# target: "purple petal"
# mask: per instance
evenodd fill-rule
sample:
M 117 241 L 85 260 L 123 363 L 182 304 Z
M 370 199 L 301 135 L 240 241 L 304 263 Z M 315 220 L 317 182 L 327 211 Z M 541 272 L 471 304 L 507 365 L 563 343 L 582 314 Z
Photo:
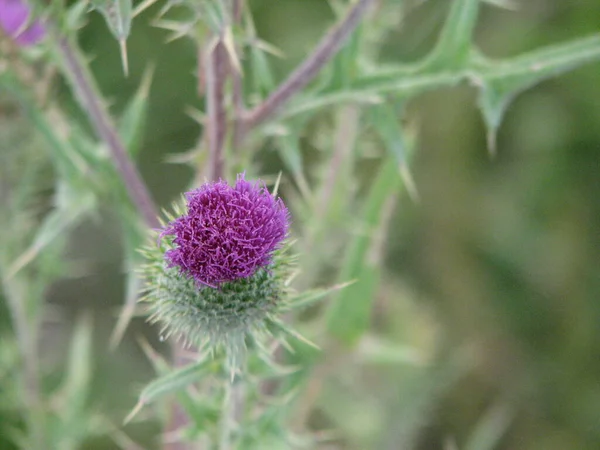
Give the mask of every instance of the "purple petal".
M 0 0 L 0 25 L 6 34 L 12 38 L 20 45 L 26 46 L 35 44 L 41 41 L 46 33 L 43 24 L 36 20 L 27 25 L 30 14 L 30 9 L 28 5 L 20 0 Z
M 8 35 L 13 36 L 17 33 L 26 22 L 29 15 L 29 9 L 27 5 L 18 0 L 0 0 L 0 25 Z
M 273 253 L 287 236 L 289 221 L 289 213 L 282 201 L 272 196 L 263 184 L 246 181 L 243 175 L 239 175 L 233 188 L 223 181 L 206 184 L 197 189 L 186 194 L 188 210 L 187 214 L 178 218 L 169 224 L 162 234 L 174 235 L 173 243 L 175 247 L 167 252 L 165 256 L 169 266 L 179 266 L 182 272 L 194 277 L 199 285 L 217 286 L 221 283 L 251 276 L 260 268 L 268 266 L 271 262 Z
M 46 30 L 42 23 L 35 21 L 21 33 L 17 36 L 15 40 L 19 45 L 26 46 L 34 45 L 40 42 L 45 37 Z

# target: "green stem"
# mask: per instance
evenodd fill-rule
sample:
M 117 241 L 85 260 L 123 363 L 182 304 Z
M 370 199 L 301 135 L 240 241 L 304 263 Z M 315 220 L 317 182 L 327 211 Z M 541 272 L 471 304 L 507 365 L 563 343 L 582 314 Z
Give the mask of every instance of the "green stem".
M 219 450 L 232 450 L 231 439 L 231 435 L 234 422 L 235 410 L 235 396 L 233 382 L 228 379 L 225 381 L 224 392 L 224 397 L 222 411 L 220 430 Z

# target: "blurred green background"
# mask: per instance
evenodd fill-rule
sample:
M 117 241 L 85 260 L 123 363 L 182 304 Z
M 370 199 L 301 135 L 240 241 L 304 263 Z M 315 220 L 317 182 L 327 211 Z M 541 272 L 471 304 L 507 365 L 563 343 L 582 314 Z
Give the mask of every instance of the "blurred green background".
M 421 198 L 417 204 L 406 197 L 398 199 L 385 247 L 386 269 L 374 309 L 373 329 L 395 344 L 427 350 L 427 372 L 419 365 L 375 364 L 367 367 L 349 362 L 342 371 L 328 373 L 309 422 L 317 429 L 337 428 L 343 436 L 326 448 L 403 450 L 406 441 L 423 450 L 481 449 L 477 442 L 497 442 L 490 448 L 524 450 L 594 450 L 600 448 L 600 185 L 600 69 L 597 62 L 545 82 L 521 94 L 510 107 L 499 133 L 497 156 L 491 160 L 486 149 L 484 125 L 475 104 L 475 91 L 466 86 L 428 93 L 411 102 L 406 120 L 417 132 L 417 144 L 412 169 Z M 194 175 L 191 168 L 166 161 L 193 148 L 201 129 L 186 113 L 187 106 L 199 107 L 194 45 L 183 39 L 164 46 L 165 32 L 149 26 L 157 8 L 152 8 L 135 20 L 129 45 L 131 76 L 123 78 L 117 45 L 96 12 L 79 35 L 85 53 L 94 56 L 90 67 L 117 114 L 136 89 L 147 65 L 155 64 L 146 134 L 138 162 L 156 200 L 165 207 L 190 185 Z M 155 331 L 136 318 L 119 350 L 109 353 L 106 344 L 124 294 L 119 230 L 108 215 L 79 227 L 69 238 L 68 259 L 81 262 L 80 273 L 56 283 L 48 294 L 49 304 L 58 311 L 56 320 L 49 318 L 44 353 L 49 368 L 61 363 L 72 320 L 83 310 L 92 309 L 95 329 L 94 405 L 118 423 L 135 402 L 139 387 L 155 376 L 134 338 L 142 332 L 157 345 Z M 600 2 L 592 0 L 518 0 L 514 11 L 483 6 L 475 41 L 490 56 L 503 57 L 596 32 L 600 23 Z M 304 57 L 335 18 L 325 0 L 250 0 L 259 36 L 283 50 L 285 59 L 272 59 L 277 73 L 285 75 Z M 380 57 L 384 61 L 413 61 L 431 49 L 447 11 L 448 1 L 404 2 L 406 14 L 395 31 L 385 36 Z M 159 425 L 152 421 L 125 428 L 145 448 L 154 448 Z M 265 173 L 276 173 L 282 165 L 273 149 L 265 149 L 256 165 Z M 469 362 L 455 371 L 437 360 L 457 351 Z M 100 439 L 85 446 L 90 449 L 115 448 L 108 440 Z M 308 142 L 303 150 L 308 160 L 318 157 Z M 358 174 L 366 185 L 370 181 L 367 172 Z M 64 103 L 73 102 L 64 90 Z

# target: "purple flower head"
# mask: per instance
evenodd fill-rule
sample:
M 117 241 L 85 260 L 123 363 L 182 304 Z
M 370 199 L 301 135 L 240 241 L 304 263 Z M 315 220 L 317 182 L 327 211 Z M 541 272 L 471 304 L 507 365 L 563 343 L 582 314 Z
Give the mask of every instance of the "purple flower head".
M 287 235 L 289 220 L 289 213 L 282 201 L 273 197 L 261 182 L 251 183 L 242 174 L 237 177 L 236 185 L 232 187 L 223 181 L 205 184 L 199 188 L 186 194 L 188 212 L 169 224 L 161 235 L 174 235 L 173 243 L 175 247 L 164 254 L 170 267 L 179 266 L 182 272 L 192 276 L 200 284 L 215 287 L 224 282 L 252 276 L 258 269 L 271 263 L 273 251 L 278 248 Z
M 27 46 L 36 44 L 42 40 L 45 35 L 45 28 L 41 22 L 36 20 L 29 22 L 31 10 L 24 0 L 0 0 L 0 28 L 19 45 Z

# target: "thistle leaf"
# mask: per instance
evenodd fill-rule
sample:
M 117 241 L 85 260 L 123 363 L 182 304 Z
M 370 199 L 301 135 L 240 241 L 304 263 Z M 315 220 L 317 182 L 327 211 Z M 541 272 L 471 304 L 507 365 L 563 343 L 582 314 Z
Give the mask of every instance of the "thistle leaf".
M 210 360 L 204 354 L 200 360 L 195 363 L 169 373 L 153 381 L 144 388 L 140 394 L 138 403 L 126 418 L 124 423 L 128 423 L 141 409 L 142 407 L 151 403 L 164 396 L 175 392 L 197 382 L 206 376 L 210 371 Z
M 406 145 L 403 132 L 399 122 L 399 116 L 390 103 L 386 103 L 370 109 L 371 117 L 371 122 L 385 143 L 385 147 L 394 158 L 398 167 L 406 164 L 407 155 L 406 154 Z
M 126 41 L 130 33 L 133 14 L 132 0 L 93 0 L 91 4 L 103 15 L 110 30 L 119 43 L 124 74 L 128 76 L 128 59 L 126 45 Z
M 132 156 L 136 155 L 141 147 L 148 113 L 148 102 L 150 87 L 152 82 L 153 68 L 146 69 L 146 71 L 138 89 L 125 108 L 123 113 L 119 122 L 119 133 L 127 150 Z
M 370 190 L 362 213 L 363 221 L 359 225 L 359 231 L 350 244 L 345 255 L 340 275 L 341 281 L 358 280 L 352 286 L 344 290 L 334 299 L 328 312 L 327 321 L 327 327 L 331 334 L 346 344 L 351 346 L 355 345 L 368 328 L 370 320 L 370 310 L 379 284 L 380 276 L 379 256 L 376 247 L 377 225 L 383 222 L 384 207 L 388 199 L 395 194 L 401 184 L 401 180 L 394 157 L 389 157 L 382 163 L 379 173 Z
M 577 39 L 572 41 L 540 49 L 503 61 L 494 61 L 477 54 L 473 55 L 473 69 L 468 75 L 471 81 L 480 91 L 478 103 L 483 115 L 488 131 L 488 146 L 491 153 L 495 153 L 495 137 L 505 112 L 512 100 L 521 92 L 546 79 L 563 73 L 586 63 L 600 59 L 600 33 L 586 38 Z
M 308 290 L 297 294 L 291 297 L 288 306 L 283 310 L 294 310 L 308 307 L 313 305 L 332 293 L 343 289 L 353 284 L 356 281 L 350 281 L 348 282 L 342 283 L 326 288 Z
M 295 132 L 288 132 L 278 137 L 279 143 L 278 147 L 280 156 L 285 165 L 292 175 L 302 195 L 306 199 L 311 197 L 309 186 L 303 172 L 303 158 L 298 139 L 298 134 Z
M 452 69 L 463 67 L 469 58 L 473 31 L 477 20 L 480 0 L 456 0 L 452 2 L 450 12 L 435 47 L 424 63 L 427 70 Z
M 83 315 L 77 321 L 73 333 L 72 344 L 67 365 L 66 376 L 63 384 L 62 391 L 66 401 L 69 406 L 68 410 L 80 412 L 84 407 L 90 387 L 90 382 L 92 374 L 92 325 L 91 316 L 87 315 Z
M 136 311 L 136 304 L 139 296 L 142 283 L 141 277 L 137 269 L 141 261 L 141 256 L 138 251 L 140 245 L 143 240 L 144 233 L 144 229 L 137 214 L 133 211 L 128 203 L 120 203 L 120 216 L 122 220 L 124 247 L 124 259 L 125 271 L 127 275 L 126 280 L 126 288 L 124 305 L 110 338 L 110 348 L 113 349 L 117 347 L 123 336 Z
M 10 278 L 36 258 L 39 253 L 47 246 L 64 233 L 75 226 L 95 208 L 96 204 L 96 200 L 94 194 L 89 192 L 74 192 L 72 188 L 68 186 L 64 183 L 60 183 L 58 188 L 57 201 L 57 208 L 49 214 L 46 217 L 38 230 L 33 242 L 29 248 L 15 260 L 9 269 L 7 275 Z

